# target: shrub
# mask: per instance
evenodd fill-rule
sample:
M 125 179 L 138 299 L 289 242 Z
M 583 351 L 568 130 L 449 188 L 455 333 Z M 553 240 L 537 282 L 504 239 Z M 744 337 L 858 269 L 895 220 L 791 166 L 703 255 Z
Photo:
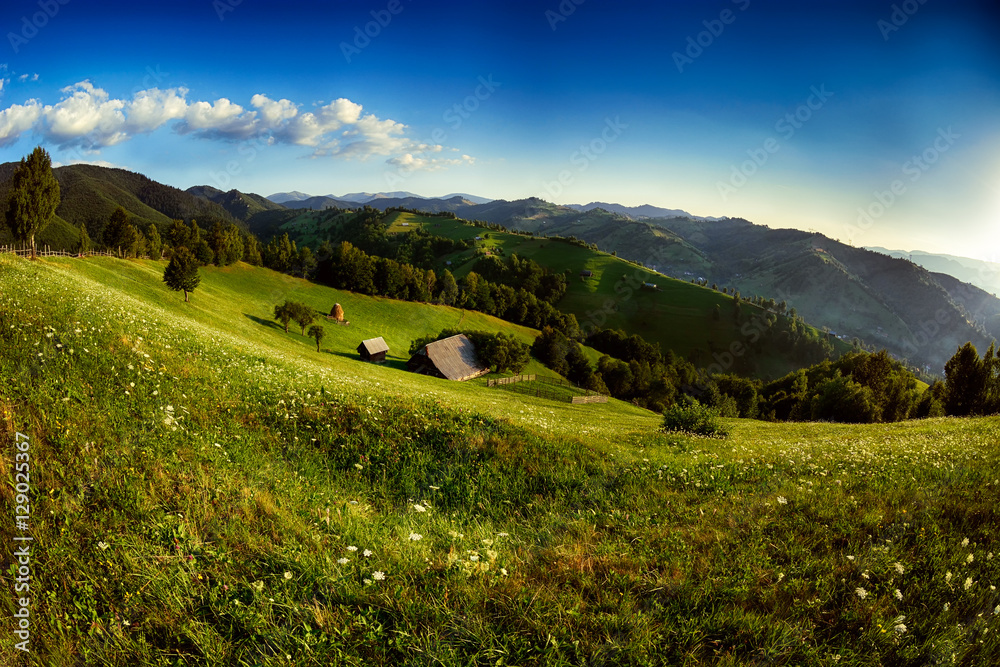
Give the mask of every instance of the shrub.
M 698 435 L 723 438 L 728 435 L 728 431 L 721 423 L 719 413 L 714 409 L 703 406 L 698 401 L 686 397 L 682 401 L 675 404 L 664 412 L 663 429 L 668 432 L 683 432 Z

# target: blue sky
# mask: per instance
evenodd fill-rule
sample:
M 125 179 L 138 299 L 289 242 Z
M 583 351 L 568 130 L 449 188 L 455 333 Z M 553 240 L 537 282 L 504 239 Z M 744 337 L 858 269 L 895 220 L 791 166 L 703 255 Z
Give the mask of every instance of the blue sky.
M 225 0 L 141 4 L 71 0 L 8 0 L 0 11 L 0 161 L 13 161 L 41 143 L 60 164 L 85 161 L 129 168 L 180 188 L 203 184 L 265 194 L 296 189 L 314 194 L 405 190 L 431 196 L 460 191 L 505 200 L 536 196 L 560 203 L 615 202 L 630 205 L 648 203 L 707 216 L 737 216 L 774 227 L 814 229 L 845 242 L 944 252 L 1000 261 L 1000 48 L 995 37 L 1000 15 L 991 2 L 769 2 L 762 0 L 643 3 L 567 0 L 495 3 L 386 1 L 320 3 Z

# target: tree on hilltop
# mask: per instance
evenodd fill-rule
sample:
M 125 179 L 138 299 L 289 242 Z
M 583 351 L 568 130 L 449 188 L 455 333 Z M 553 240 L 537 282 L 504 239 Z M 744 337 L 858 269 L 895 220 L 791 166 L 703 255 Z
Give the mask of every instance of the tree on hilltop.
M 31 258 L 36 260 L 36 246 L 35 237 L 39 230 L 53 217 L 60 202 L 60 189 L 51 167 L 51 158 L 45 150 L 38 145 L 30 155 L 22 159 L 12 175 L 6 213 L 6 222 L 16 240 L 29 243 L 31 250 Z

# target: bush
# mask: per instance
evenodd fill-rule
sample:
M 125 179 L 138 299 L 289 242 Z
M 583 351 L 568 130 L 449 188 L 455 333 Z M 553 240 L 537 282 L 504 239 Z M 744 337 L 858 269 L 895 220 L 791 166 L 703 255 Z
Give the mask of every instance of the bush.
M 725 438 L 728 434 L 728 430 L 721 424 L 719 413 L 714 409 L 703 406 L 695 400 L 686 397 L 682 401 L 675 404 L 664 412 L 663 429 L 668 432 L 683 432 L 698 435 Z

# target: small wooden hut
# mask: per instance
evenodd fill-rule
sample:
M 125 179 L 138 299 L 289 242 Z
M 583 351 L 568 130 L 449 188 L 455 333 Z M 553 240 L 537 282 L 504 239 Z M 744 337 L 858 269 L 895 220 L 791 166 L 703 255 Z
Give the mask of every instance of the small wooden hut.
M 407 363 L 407 369 L 412 372 L 458 381 L 472 379 L 489 373 L 489 369 L 484 367 L 478 360 L 473 343 L 462 333 L 426 345 L 415 353 Z
M 580 271 L 580 276 L 583 277 L 591 277 L 594 273 L 590 270 L 585 269 Z
M 362 360 L 370 362 L 384 362 L 389 348 L 387 344 L 382 337 L 378 337 L 371 339 L 363 340 L 361 344 L 358 346 L 357 350 Z

